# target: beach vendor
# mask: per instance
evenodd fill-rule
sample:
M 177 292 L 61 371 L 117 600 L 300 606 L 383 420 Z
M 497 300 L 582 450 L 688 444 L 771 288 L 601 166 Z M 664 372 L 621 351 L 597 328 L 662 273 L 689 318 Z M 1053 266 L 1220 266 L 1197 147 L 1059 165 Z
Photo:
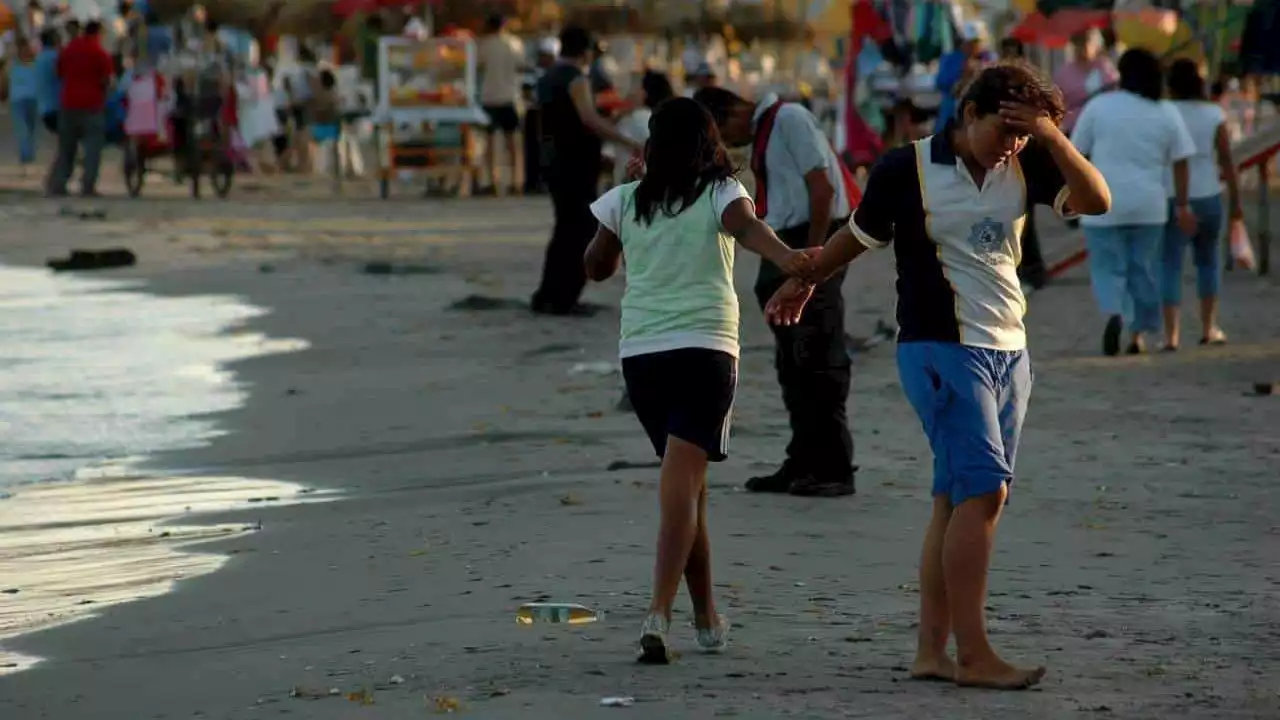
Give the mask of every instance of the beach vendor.
M 894 247 L 897 271 L 898 367 L 903 390 L 920 419 L 934 455 L 933 508 L 921 556 L 919 644 L 911 676 L 995 689 L 1021 689 L 1041 682 L 1045 668 L 1021 668 L 1005 661 L 989 643 L 984 616 L 988 572 L 997 524 L 1009 496 L 1019 439 L 1032 385 L 1032 371 L 1023 322 L 1026 303 L 1016 271 L 1027 201 L 1052 207 L 1061 214 L 1103 215 L 1110 208 L 1110 192 L 1101 174 L 1078 152 L 1058 127 L 1066 111 L 1061 94 L 1039 71 L 1019 61 L 1005 61 L 981 71 L 960 99 L 957 116 L 937 134 L 889 152 L 870 174 L 862 201 L 850 222 L 834 235 L 814 261 L 812 281 L 826 277 L 871 248 Z M 766 311 L 772 323 L 795 323 L 811 288 L 790 279 L 771 300 Z M 948 639 L 954 633 L 957 649 L 955 661 L 947 653 Z

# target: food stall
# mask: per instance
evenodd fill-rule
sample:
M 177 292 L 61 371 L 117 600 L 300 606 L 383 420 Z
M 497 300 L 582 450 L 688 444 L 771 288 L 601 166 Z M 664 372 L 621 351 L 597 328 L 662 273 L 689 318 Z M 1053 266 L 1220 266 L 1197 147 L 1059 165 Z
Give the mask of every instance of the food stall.
M 459 196 L 470 194 L 475 164 L 473 127 L 488 124 L 487 116 L 476 103 L 477 63 L 475 42 L 469 37 L 385 37 L 380 40 L 378 52 L 379 74 L 378 101 L 375 117 L 375 142 L 379 164 L 380 195 L 385 199 L 389 196 L 392 179 L 403 172 L 424 172 L 438 177 L 443 175 L 457 182 Z

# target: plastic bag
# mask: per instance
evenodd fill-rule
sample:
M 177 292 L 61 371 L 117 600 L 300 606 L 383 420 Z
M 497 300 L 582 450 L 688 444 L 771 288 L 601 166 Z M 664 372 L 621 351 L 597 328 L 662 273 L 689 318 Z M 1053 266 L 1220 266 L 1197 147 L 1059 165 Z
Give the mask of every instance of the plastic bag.
M 1256 260 L 1253 248 L 1243 220 L 1233 220 L 1230 225 L 1229 245 L 1232 260 L 1235 266 L 1252 271 L 1256 269 Z

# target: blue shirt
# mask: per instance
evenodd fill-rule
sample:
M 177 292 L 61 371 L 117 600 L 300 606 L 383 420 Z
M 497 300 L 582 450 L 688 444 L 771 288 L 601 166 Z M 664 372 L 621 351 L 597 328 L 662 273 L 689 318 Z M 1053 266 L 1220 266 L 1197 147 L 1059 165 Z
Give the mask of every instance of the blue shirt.
M 938 114 L 935 127 L 935 134 L 943 131 L 944 126 L 954 118 L 957 108 L 956 85 L 963 74 L 969 55 L 963 50 L 957 50 L 943 56 L 940 60 L 935 80 L 935 85 L 942 95 L 938 108 Z
M 16 60 L 9 66 L 10 101 L 16 103 L 36 99 L 38 86 L 37 79 L 37 69 L 35 63 L 23 63 Z
M 49 48 L 41 51 L 35 60 L 35 70 L 37 87 L 36 92 L 38 111 L 42 116 L 53 112 L 57 112 L 60 108 L 60 100 L 61 84 L 57 74 L 57 61 L 59 53 L 57 49 Z

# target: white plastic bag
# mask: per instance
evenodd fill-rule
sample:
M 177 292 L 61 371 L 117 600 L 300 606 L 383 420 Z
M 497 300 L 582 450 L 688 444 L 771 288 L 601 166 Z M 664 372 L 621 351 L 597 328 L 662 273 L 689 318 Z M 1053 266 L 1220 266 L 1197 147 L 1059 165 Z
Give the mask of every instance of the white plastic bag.
M 1256 270 L 1256 260 L 1253 248 L 1244 221 L 1236 219 L 1230 223 L 1229 234 L 1229 242 L 1231 257 L 1235 266 L 1251 271 Z

